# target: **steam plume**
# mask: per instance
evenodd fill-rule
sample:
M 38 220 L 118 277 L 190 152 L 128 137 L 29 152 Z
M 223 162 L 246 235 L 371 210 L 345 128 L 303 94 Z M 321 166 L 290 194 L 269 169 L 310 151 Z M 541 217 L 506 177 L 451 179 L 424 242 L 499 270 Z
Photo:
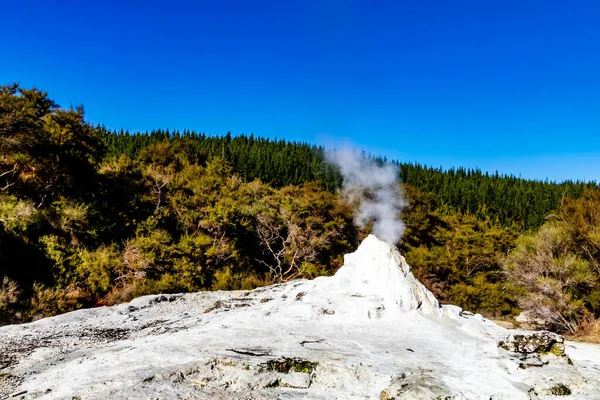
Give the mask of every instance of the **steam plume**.
M 405 225 L 400 218 L 401 210 L 408 205 L 400 186 L 398 175 L 398 167 L 390 163 L 378 163 L 361 155 L 350 149 L 343 149 L 327 153 L 327 160 L 338 167 L 343 177 L 342 195 L 357 206 L 355 221 L 357 225 L 364 228 L 369 222 L 374 221 L 373 233 L 381 239 L 391 244 L 395 244 L 399 242 L 405 229 Z

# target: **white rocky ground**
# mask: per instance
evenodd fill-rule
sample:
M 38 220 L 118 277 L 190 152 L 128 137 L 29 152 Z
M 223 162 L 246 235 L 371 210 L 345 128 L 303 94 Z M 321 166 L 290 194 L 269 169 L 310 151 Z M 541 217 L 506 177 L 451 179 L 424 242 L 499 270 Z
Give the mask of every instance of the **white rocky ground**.
M 334 277 L 295 281 L 246 292 L 209 292 L 180 295 L 147 296 L 119 306 L 78 311 L 28 324 L 0 328 L 0 398 L 43 399 L 456 399 L 545 399 L 572 392 L 568 398 L 600 399 L 600 346 L 567 342 L 564 356 L 561 336 L 508 330 L 452 306 L 440 307 L 435 297 L 417 281 L 397 249 L 370 235 L 355 253 L 346 256 L 344 265 Z

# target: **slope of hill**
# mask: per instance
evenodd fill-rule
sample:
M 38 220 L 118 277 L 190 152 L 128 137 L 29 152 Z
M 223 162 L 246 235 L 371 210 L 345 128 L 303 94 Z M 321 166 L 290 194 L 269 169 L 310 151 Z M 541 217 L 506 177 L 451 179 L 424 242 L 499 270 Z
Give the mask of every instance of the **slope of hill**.
M 247 181 L 257 179 L 276 187 L 295 185 L 313 181 L 321 181 L 327 189 L 334 190 L 341 185 L 342 179 L 337 170 L 325 161 L 325 148 L 305 143 L 289 142 L 282 140 L 274 140 L 242 135 L 233 137 L 229 134 L 222 136 L 209 136 L 191 131 L 180 131 L 159 130 L 142 133 L 114 132 L 99 128 L 102 132 L 109 157 L 124 154 L 134 159 L 145 146 L 167 142 L 173 144 L 193 162 L 203 163 L 213 157 L 221 157 L 231 164 L 233 171 Z M 598 189 L 596 182 L 567 181 L 562 183 L 528 180 L 508 175 L 491 174 L 475 169 L 460 168 L 445 170 L 418 164 L 391 161 L 365 154 L 380 162 L 396 162 L 400 167 L 400 181 L 424 192 L 434 193 L 437 206 L 496 220 L 505 225 L 514 225 L 521 229 L 531 229 L 539 227 L 550 212 L 557 208 L 564 197 L 579 197 L 585 188 Z

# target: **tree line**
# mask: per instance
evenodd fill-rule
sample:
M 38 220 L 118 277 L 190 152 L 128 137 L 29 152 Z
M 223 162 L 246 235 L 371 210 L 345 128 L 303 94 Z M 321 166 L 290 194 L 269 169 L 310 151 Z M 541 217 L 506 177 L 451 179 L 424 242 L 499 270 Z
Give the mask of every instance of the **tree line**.
M 213 157 L 221 157 L 231 165 L 234 172 L 247 182 L 256 179 L 275 187 L 320 181 L 327 190 L 334 191 L 341 186 L 342 179 L 338 172 L 326 162 L 325 147 L 304 143 L 274 140 L 245 135 L 233 136 L 229 133 L 223 136 L 211 136 L 193 131 L 172 131 L 159 129 L 147 132 L 109 131 L 100 126 L 108 157 L 124 154 L 134 158 L 146 146 L 167 141 L 179 147 L 194 162 L 202 163 Z M 564 197 L 578 198 L 585 189 L 598 189 L 597 182 L 570 181 L 560 182 L 529 180 L 510 175 L 491 174 L 477 169 L 455 168 L 446 170 L 420 164 L 386 160 L 375 156 L 365 155 L 381 162 L 393 162 L 399 166 L 401 182 L 425 192 L 433 192 L 439 208 L 447 208 L 463 213 L 493 219 L 506 226 L 515 225 L 519 230 L 534 229 L 542 225 L 547 215 L 556 208 Z

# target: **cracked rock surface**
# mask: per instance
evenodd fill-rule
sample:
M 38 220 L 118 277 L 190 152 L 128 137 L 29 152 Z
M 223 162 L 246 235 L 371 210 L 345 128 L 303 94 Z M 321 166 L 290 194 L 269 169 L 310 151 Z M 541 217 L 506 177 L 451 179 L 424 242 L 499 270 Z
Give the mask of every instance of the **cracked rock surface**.
M 559 335 L 507 330 L 453 306 L 441 306 L 432 294 L 416 280 L 396 248 L 369 235 L 354 254 L 345 255 L 345 263 L 335 276 L 295 281 L 249 291 L 207 292 L 179 295 L 146 296 L 118 306 L 81 310 L 31 323 L 0 328 L 0 398 L 37 399 L 431 399 L 554 399 L 568 392 L 571 399 L 600 399 L 600 345 L 565 342 Z

